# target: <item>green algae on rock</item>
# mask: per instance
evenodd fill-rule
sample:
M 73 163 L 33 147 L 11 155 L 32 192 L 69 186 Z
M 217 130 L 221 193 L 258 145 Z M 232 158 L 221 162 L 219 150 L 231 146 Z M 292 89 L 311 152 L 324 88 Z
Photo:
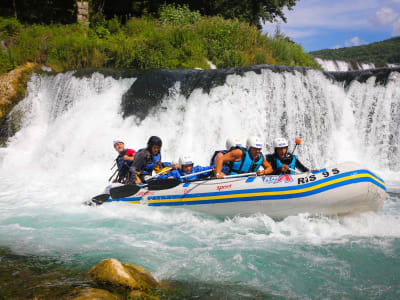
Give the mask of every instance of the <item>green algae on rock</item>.
M 88 274 L 93 281 L 100 286 L 113 291 L 125 291 L 136 290 L 147 291 L 152 289 L 158 287 L 158 282 L 153 278 L 151 274 L 144 269 L 140 267 L 128 264 L 123 264 L 115 259 L 105 259 L 90 269 Z

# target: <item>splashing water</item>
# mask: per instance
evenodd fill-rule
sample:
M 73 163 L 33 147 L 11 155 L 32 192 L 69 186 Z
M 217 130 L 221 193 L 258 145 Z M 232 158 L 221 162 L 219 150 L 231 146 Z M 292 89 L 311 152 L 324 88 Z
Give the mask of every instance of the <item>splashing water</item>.
M 298 298 L 398 297 L 400 257 L 400 197 L 397 188 L 400 178 L 399 124 L 400 102 L 400 76 L 393 71 L 386 86 L 377 85 L 372 77 L 365 83 L 354 82 L 345 89 L 341 83 L 334 82 L 318 71 L 276 73 L 264 68 L 260 73 L 248 72 L 243 75 L 229 75 L 224 84 L 212 88 L 208 94 L 198 87 L 186 98 L 181 91 L 181 83 L 177 82 L 167 97 L 140 122 L 135 116 L 122 118 L 121 98 L 137 78 L 115 79 L 96 73 L 87 78 L 77 78 L 71 73 L 48 76 L 34 75 L 29 83 L 27 97 L 14 110 L 22 112 L 22 127 L 0 152 L 0 245 L 9 247 L 18 253 L 55 256 L 71 265 L 86 268 L 104 258 L 111 257 L 146 267 L 159 279 L 214 282 L 218 284 L 233 283 L 252 287 L 271 295 Z M 87 207 L 81 203 L 101 192 L 107 181 L 116 154 L 111 141 L 118 136 L 126 142 L 126 146 L 136 149 L 143 147 L 150 135 L 159 135 L 163 140 L 163 157 L 166 161 L 176 160 L 180 154 L 191 153 L 198 164 L 206 164 L 215 149 L 223 148 L 227 136 L 239 136 L 244 142 L 248 135 L 260 135 L 266 142 L 265 151 L 272 151 L 272 140 L 281 135 L 293 140 L 300 137 L 304 142 L 297 152 L 303 163 L 314 168 L 349 160 L 363 164 L 387 180 L 392 191 L 380 212 L 335 218 L 300 215 L 277 221 L 263 215 L 222 219 L 181 209 L 136 206 L 125 203 L 112 203 L 98 207 Z M 236 294 L 227 292 L 227 297 L 233 299 Z

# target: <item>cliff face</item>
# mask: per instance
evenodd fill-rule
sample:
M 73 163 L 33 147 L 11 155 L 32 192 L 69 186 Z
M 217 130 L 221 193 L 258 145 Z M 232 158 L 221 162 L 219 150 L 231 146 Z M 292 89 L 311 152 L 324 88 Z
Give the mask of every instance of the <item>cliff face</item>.
M 24 98 L 26 85 L 29 76 L 32 72 L 40 70 L 40 65 L 33 63 L 26 63 L 26 64 L 15 69 L 6 74 L 0 76 L 0 124 L 3 120 L 11 110 L 18 102 Z

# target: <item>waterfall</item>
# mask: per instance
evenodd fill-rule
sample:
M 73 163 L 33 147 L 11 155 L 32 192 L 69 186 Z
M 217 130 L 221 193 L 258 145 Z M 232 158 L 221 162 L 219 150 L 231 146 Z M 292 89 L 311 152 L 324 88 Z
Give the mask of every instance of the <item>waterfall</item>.
M 196 164 L 207 165 L 214 150 L 224 148 L 226 137 L 235 136 L 244 142 L 249 135 L 257 135 L 265 142 L 263 153 L 272 152 L 273 139 L 282 136 L 288 138 L 291 150 L 297 137 L 303 140 L 295 152 L 305 166 L 320 168 L 346 161 L 358 162 L 383 178 L 398 183 L 400 179 L 399 121 L 400 115 L 400 69 L 344 72 L 324 72 L 313 69 L 263 65 L 225 70 L 155 70 L 146 72 L 94 71 L 69 72 L 55 75 L 35 74 L 29 79 L 26 97 L 12 111 L 0 128 L 0 137 L 8 139 L 0 152 L 0 245 L 8 247 L 16 254 L 49 256 L 65 265 L 86 269 L 104 259 L 111 257 L 146 268 L 158 279 L 182 280 L 184 286 L 194 281 L 196 291 L 215 290 L 214 286 L 203 289 L 200 282 L 211 282 L 230 293 L 226 298 L 235 299 L 239 293 L 230 286 L 236 286 L 244 296 L 242 287 L 252 287 L 274 297 L 291 298 L 316 298 L 336 296 L 347 298 L 396 298 L 398 277 L 399 195 L 390 193 L 381 211 L 333 218 L 303 214 L 277 221 L 259 213 L 248 217 L 221 218 L 172 207 L 154 207 L 117 202 L 96 206 L 86 206 L 83 202 L 102 192 L 107 184 L 116 154 L 112 142 L 116 138 L 124 140 L 127 147 L 137 150 L 145 146 L 150 135 L 158 135 L 163 139 L 162 156 L 164 161 L 176 161 L 181 154 L 191 154 Z M 376 283 L 380 291 L 364 288 L 372 282 Z M 349 273 L 353 284 L 348 284 Z
M 180 155 L 188 153 L 194 156 L 197 164 L 207 164 L 214 150 L 223 148 L 227 137 L 236 135 L 244 142 L 249 135 L 257 135 L 265 141 L 264 152 L 271 152 L 273 140 L 281 136 L 288 138 L 291 149 L 295 138 L 303 139 L 303 144 L 298 149 L 298 155 L 305 164 L 315 168 L 350 160 L 359 162 L 366 166 L 379 171 L 398 170 L 400 164 L 399 135 L 400 78 L 398 72 L 391 72 L 385 85 L 376 83 L 376 76 L 371 76 L 364 82 L 353 80 L 347 85 L 320 71 L 302 68 L 285 69 L 262 66 L 257 68 L 203 71 L 198 70 L 182 71 L 155 71 L 143 74 L 129 74 L 128 78 L 106 76 L 96 72 L 77 77 L 71 72 L 54 76 L 34 75 L 29 83 L 27 97 L 15 107 L 9 118 L 16 115 L 21 119 L 21 129 L 8 141 L 8 146 L 3 152 L 3 167 L 19 168 L 28 165 L 32 168 L 84 173 L 92 169 L 99 171 L 112 161 L 114 154 L 111 142 L 116 136 L 124 139 L 127 146 L 136 149 L 142 148 L 150 135 L 159 135 L 164 141 L 163 160 L 176 161 Z M 25 155 L 20 158 L 21 150 Z
M 379 67 L 395 68 L 400 66 L 398 65 L 385 63 L 387 64 L 377 64 L 369 62 L 346 61 L 340 60 L 335 60 L 318 58 L 314 58 L 315 61 L 326 71 L 339 72 L 343 72 L 355 70 L 366 70 L 375 69 Z

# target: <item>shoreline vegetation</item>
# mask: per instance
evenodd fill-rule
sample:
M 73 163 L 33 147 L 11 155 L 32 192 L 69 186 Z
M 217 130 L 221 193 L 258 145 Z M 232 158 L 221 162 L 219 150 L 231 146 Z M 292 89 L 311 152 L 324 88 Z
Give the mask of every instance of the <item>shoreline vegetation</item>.
M 10 72 L 21 69 L 26 70 L 25 66 L 35 64 L 36 68 L 31 68 L 31 72 L 40 70 L 42 66 L 50 67 L 55 73 L 90 68 L 105 68 L 129 70 L 172 69 L 189 69 L 193 68 L 210 69 L 212 65 L 222 69 L 252 65 L 268 64 L 275 65 L 303 66 L 322 69 L 309 54 L 305 53 L 302 47 L 280 33 L 278 28 L 273 36 L 263 33 L 254 25 L 235 19 L 225 19 L 221 17 L 202 16 L 198 11 L 192 11 L 186 6 L 167 5 L 160 8 L 158 18 L 150 16 L 135 17 L 128 19 L 123 25 L 116 17 L 106 20 L 103 15 L 97 15 L 90 24 L 53 24 L 47 25 L 23 24 L 14 18 L 0 18 L 0 86 L 7 86 L 0 90 L 0 125 L 11 110 L 24 97 L 27 80 L 30 73 L 24 71 L 24 76 L 19 76 L 20 80 L 16 80 L 14 75 L 10 81 Z
M 395 37 L 386 40 L 372 43 L 366 45 L 356 46 L 334 49 L 324 49 L 316 51 L 309 52 L 310 55 L 317 58 L 333 60 L 340 60 L 352 62 L 367 62 L 374 63 L 380 65 L 384 65 L 388 63 L 393 64 L 400 64 L 400 37 Z
M 273 37 L 263 33 L 254 25 L 234 19 L 224 19 L 220 17 L 201 16 L 198 11 L 192 11 L 186 6 L 167 5 L 161 7 L 158 13 L 159 17 L 144 16 L 140 18 L 131 18 L 122 25 L 117 17 L 107 20 L 101 15 L 97 17 L 87 26 L 80 24 L 25 25 L 13 18 L 0 18 L 0 38 L 1 42 L 0 59 L 0 74 L 8 72 L 28 62 L 32 62 L 49 66 L 56 72 L 60 72 L 85 68 L 107 68 L 140 70 L 155 69 L 178 69 L 195 68 L 210 69 L 209 61 L 218 68 L 230 68 L 248 65 L 271 64 L 314 67 L 321 68 L 309 54 L 305 53 L 302 47 L 283 35 L 278 30 Z

